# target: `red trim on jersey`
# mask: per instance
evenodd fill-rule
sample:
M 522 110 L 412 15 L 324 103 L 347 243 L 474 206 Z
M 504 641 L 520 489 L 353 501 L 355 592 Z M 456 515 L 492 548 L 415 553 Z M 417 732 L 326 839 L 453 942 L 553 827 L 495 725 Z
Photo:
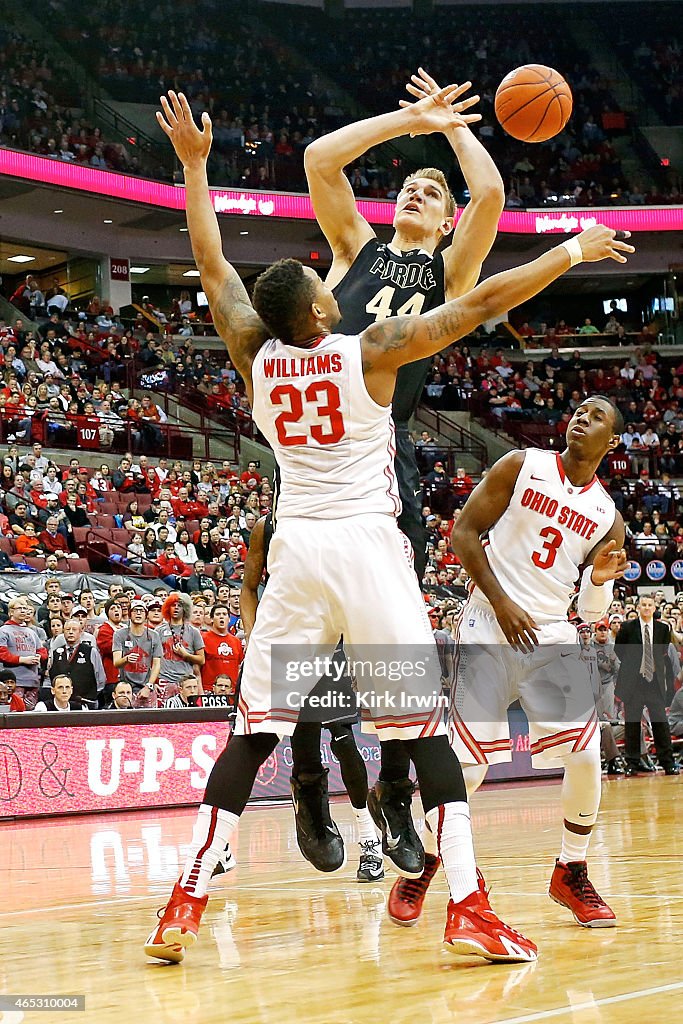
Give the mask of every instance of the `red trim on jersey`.
M 401 505 L 400 498 L 397 493 L 397 482 L 394 467 L 394 458 L 396 453 L 395 436 L 395 429 L 392 421 L 390 421 L 390 437 L 386 448 L 390 458 L 389 464 L 385 466 L 384 473 L 388 481 L 386 494 L 392 501 L 394 505 L 394 513 L 397 517 L 401 511 Z
M 583 737 L 578 740 L 573 749 L 577 751 L 585 750 L 590 742 L 598 726 L 597 717 L 597 713 L 594 714 L 583 730 Z
M 580 741 L 584 733 L 584 727 L 583 727 L 552 734 L 543 738 L 531 745 L 530 752 L 534 754 L 542 753 L 553 747 L 574 741 Z
M 443 804 L 439 804 L 438 807 L 437 830 L 436 837 L 437 849 L 440 855 L 441 849 L 442 835 L 445 816 L 445 808 Z
M 562 483 L 564 486 L 567 479 L 560 453 L 556 451 L 556 462 L 558 471 Z M 582 494 L 589 490 L 596 482 L 599 482 L 597 475 L 594 475 L 590 482 L 582 487 L 577 493 Z

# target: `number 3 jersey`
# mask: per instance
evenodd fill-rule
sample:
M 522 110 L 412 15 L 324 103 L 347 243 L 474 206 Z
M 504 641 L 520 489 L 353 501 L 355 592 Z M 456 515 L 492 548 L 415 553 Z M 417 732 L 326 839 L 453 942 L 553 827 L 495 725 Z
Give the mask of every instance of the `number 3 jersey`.
M 612 528 L 615 518 L 615 505 L 596 477 L 583 487 L 575 487 L 566 477 L 559 453 L 530 448 L 526 452 L 509 505 L 503 514 L 490 530 L 483 546 L 491 568 L 507 595 L 529 613 L 539 625 L 566 619 L 569 604 L 579 576 L 579 570 L 594 547 Z M 485 600 L 476 587 L 472 596 Z
M 252 366 L 254 420 L 271 445 L 279 468 L 282 488 L 277 502 L 277 517 L 335 519 L 370 513 L 398 516 L 401 508 L 394 468 L 395 447 L 391 408 L 378 405 L 369 395 L 364 382 L 360 337 L 337 334 L 322 337 L 304 349 L 271 338 L 258 351 Z
M 347 334 L 359 334 L 373 323 L 398 315 L 416 315 L 433 309 L 445 302 L 445 280 L 443 256 L 439 250 L 432 255 L 420 249 L 403 252 L 372 238 L 365 244 L 340 282 L 333 290 L 342 314 L 340 329 Z M 399 368 L 392 406 L 392 416 L 396 424 L 406 424 L 419 404 L 432 359 L 427 357 Z

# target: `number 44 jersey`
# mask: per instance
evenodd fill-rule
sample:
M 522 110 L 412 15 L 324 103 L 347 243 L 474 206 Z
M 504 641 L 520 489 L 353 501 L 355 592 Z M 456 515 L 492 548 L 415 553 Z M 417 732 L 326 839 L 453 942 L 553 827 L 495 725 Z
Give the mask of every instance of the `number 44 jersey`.
M 287 345 L 276 339 L 268 340 L 258 352 L 252 366 L 254 420 L 271 445 L 280 471 L 281 487 L 277 508 L 278 520 L 286 517 L 332 519 L 374 513 L 397 516 L 401 509 L 394 469 L 394 433 L 390 406 L 380 406 L 369 396 L 364 381 L 360 337 L 335 334 L 321 337 L 306 348 Z
M 616 506 L 595 475 L 584 487 L 576 487 L 566 476 L 559 453 L 530 448 L 526 452 L 509 505 L 490 531 L 484 545 L 490 566 L 507 595 L 528 612 L 539 625 L 565 619 L 581 568 L 594 546 L 613 528 Z M 484 598 L 475 588 L 475 597 Z

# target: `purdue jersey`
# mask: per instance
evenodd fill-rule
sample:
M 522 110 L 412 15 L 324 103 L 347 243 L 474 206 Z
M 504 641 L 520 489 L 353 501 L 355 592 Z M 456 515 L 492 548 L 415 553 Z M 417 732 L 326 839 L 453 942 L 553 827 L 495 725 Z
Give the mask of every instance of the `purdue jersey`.
M 539 625 L 566 619 L 568 609 L 582 565 L 595 545 L 609 532 L 615 522 L 615 504 L 596 477 L 584 487 L 576 487 L 567 479 L 559 453 L 530 448 L 526 452 L 509 505 L 490 531 L 484 545 L 489 564 L 507 596 L 526 610 Z M 480 600 L 486 600 L 475 587 L 474 596 Z
M 290 517 L 336 519 L 374 512 L 396 517 L 401 509 L 394 469 L 395 444 L 390 406 L 380 406 L 368 395 L 363 374 L 360 337 L 335 334 L 319 338 L 306 349 L 286 344 L 276 339 L 268 340 L 257 353 L 252 367 L 253 395 L 253 418 L 272 448 L 280 471 L 281 489 L 277 506 L 277 521 Z
M 398 315 L 420 314 L 439 306 L 445 301 L 445 278 L 443 257 L 440 251 L 431 255 L 420 249 L 402 252 L 374 238 L 365 244 L 342 280 L 333 290 L 342 314 L 339 330 L 345 334 L 359 334 L 373 323 Z M 392 414 L 395 424 L 405 424 L 413 415 L 420 401 L 432 359 L 427 357 L 399 368 L 392 406 Z

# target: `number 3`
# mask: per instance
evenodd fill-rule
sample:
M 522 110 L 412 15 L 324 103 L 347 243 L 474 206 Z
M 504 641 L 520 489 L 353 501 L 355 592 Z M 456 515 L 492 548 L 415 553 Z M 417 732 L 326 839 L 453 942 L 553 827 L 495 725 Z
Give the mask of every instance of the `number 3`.
M 533 552 L 532 557 L 532 562 L 539 568 L 543 570 L 549 569 L 554 563 L 560 546 L 563 540 L 563 535 L 556 529 L 549 526 L 540 531 L 540 535 L 545 541 L 541 552 Z M 547 552 L 545 558 L 543 558 L 543 551 Z

